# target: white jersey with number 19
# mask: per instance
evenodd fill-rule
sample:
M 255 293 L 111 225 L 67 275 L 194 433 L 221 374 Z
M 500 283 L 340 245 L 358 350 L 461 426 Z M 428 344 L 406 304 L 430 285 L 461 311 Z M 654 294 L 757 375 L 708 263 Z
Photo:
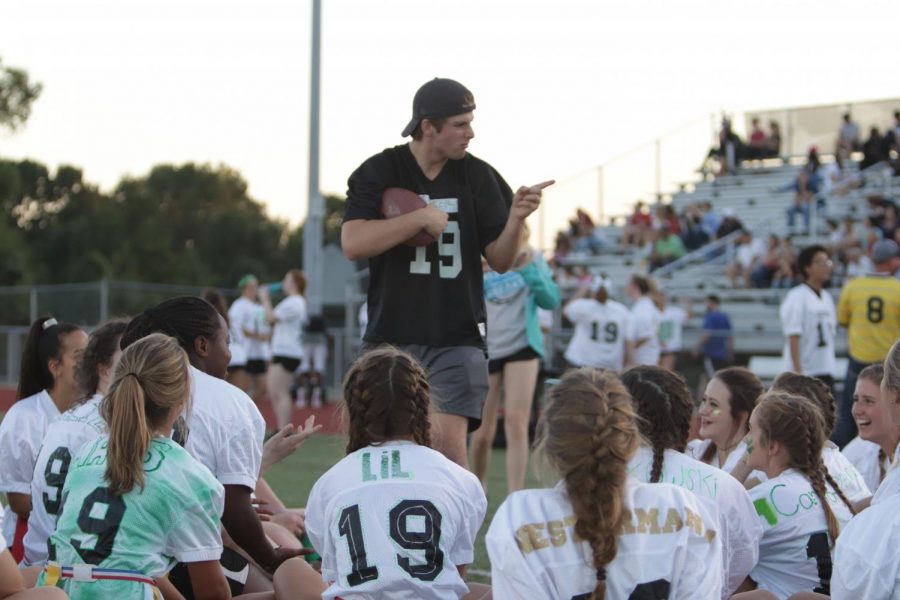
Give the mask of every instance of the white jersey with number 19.
M 628 326 L 629 312 L 625 306 L 610 299 L 604 304 L 592 298 L 580 298 L 569 302 L 564 308 L 564 316 L 575 325 L 572 338 L 565 352 L 565 357 L 568 362 L 580 366 L 609 369 L 617 371 L 622 370 L 625 351 L 625 335 Z
M 306 528 L 313 545 L 323 557 L 322 576 L 330 585 L 323 595 L 324 600 L 335 598 L 388 597 L 394 599 L 431 599 L 460 598 L 469 591 L 456 568 L 473 562 L 475 539 L 488 506 L 481 485 L 475 476 L 432 449 L 407 441 L 392 441 L 376 446 L 368 446 L 346 456 L 319 479 L 310 493 L 306 510 Z
M 782 303 L 779 311 L 785 342 L 783 354 L 783 370 L 795 371 L 791 358 L 789 340 L 791 336 L 799 336 L 800 373 L 808 376 L 831 375 L 835 369 L 835 337 L 837 325 L 836 311 L 833 299 L 826 289 L 818 293 L 805 283 L 792 288 Z

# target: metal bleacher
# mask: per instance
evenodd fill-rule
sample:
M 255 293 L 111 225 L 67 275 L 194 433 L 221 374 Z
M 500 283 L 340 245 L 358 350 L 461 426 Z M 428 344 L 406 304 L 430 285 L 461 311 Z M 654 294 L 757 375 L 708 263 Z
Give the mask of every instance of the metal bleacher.
M 806 233 L 788 231 L 786 211 L 793 201 L 793 191 L 779 191 L 793 182 L 805 161 L 803 156 L 783 161 L 779 159 L 747 164 L 735 175 L 698 182 L 671 196 L 672 205 L 680 212 L 688 205 L 708 200 L 719 215 L 731 210 L 755 237 L 765 237 L 771 233 L 790 236 L 795 249 L 815 242 L 827 243 L 828 236 L 826 219 L 840 219 L 849 214 L 865 216 L 865 199 L 868 194 L 879 193 L 890 196 L 900 180 L 893 179 L 880 168 L 872 168 L 864 174 L 866 185 L 843 196 L 834 195 L 824 198 L 825 206 L 816 209 L 813 227 Z M 688 300 L 694 313 L 684 330 L 684 348 L 696 346 L 702 323 L 706 294 L 715 293 L 722 299 L 722 309 L 730 315 L 733 324 L 735 353 L 749 355 L 780 355 L 784 343 L 778 313 L 779 306 L 787 290 L 761 289 L 733 289 L 724 272 L 724 266 L 733 256 L 736 235 L 709 245 L 653 273 L 659 284 L 671 298 Z M 646 259 L 641 250 L 618 250 L 594 256 L 571 256 L 563 263 L 572 268 L 582 267 L 610 278 L 619 287 L 613 295 L 621 298 L 621 287 L 631 273 L 646 273 Z M 838 356 L 846 355 L 846 331 L 840 330 L 836 342 Z M 613 226 L 603 231 L 607 240 L 618 239 L 622 232 Z M 837 287 L 829 290 L 837 302 L 841 280 L 838 274 L 834 280 Z M 856 173 L 858 164 L 849 161 L 844 167 Z M 823 157 L 823 163 L 829 162 L 832 157 Z

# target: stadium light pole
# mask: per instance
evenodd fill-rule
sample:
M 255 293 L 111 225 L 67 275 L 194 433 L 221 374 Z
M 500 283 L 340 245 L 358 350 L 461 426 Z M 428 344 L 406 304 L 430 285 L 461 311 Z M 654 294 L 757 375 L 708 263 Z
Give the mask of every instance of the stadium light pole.
M 321 0 L 313 0 L 311 56 L 309 157 L 308 182 L 308 199 L 306 220 L 303 229 L 304 238 L 303 249 L 303 269 L 308 280 L 307 297 L 309 313 L 313 315 L 322 314 L 323 296 L 322 244 L 324 212 L 324 199 L 320 191 L 319 180 L 319 146 L 320 92 L 321 36 Z

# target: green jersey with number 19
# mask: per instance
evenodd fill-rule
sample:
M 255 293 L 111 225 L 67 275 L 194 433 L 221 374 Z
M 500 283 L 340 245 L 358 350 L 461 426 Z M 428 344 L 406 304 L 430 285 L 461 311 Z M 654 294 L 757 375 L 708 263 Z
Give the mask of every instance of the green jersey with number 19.
M 176 562 L 197 562 L 218 560 L 222 552 L 219 524 L 224 505 L 224 488 L 203 465 L 193 458 L 180 446 L 168 438 L 154 437 L 144 462 L 145 482 L 143 490 L 138 487 L 121 496 L 112 495 L 104 478 L 107 458 L 108 437 L 104 436 L 84 446 L 72 460 L 63 493 L 63 504 L 55 532 L 50 539 L 50 560 L 63 566 L 90 565 L 104 569 L 121 569 L 135 571 L 151 578 L 157 578 L 168 572 Z M 84 582 L 61 578 L 59 584 L 73 600 L 104 598 L 153 600 L 151 585 L 131 581 L 99 580 Z
M 306 510 L 307 532 L 315 548 L 323 556 L 322 577 L 330 584 L 322 599 L 343 598 L 441 599 L 462 597 L 469 590 L 456 569 L 473 561 L 475 538 L 484 518 L 487 504 L 481 485 L 475 476 L 432 449 L 405 441 L 392 441 L 376 446 L 368 446 L 346 456 L 319 479 L 310 493 Z

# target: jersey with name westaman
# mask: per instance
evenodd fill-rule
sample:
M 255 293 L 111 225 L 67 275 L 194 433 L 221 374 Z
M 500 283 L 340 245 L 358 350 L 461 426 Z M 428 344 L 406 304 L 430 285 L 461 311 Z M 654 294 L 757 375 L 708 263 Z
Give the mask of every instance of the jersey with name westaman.
M 618 550 L 615 558 L 606 568 L 606 598 L 653 598 L 718 600 L 722 593 L 722 561 L 717 511 L 692 493 L 670 484 L 645 484 L 628 477 L 624 490 L 625 521 L 618 537 Z M 513 492 L 499 507 L 487 533 L 486 544 L 492 568 L 492 588 L 494 597 L 500 599 L 588 599 L 597 584 L 590 544 L 577 538 L 574 532 L 576 520 L 564 486 L 561 481 L 553 488 Z
M 50 422 L 59 417 L 60 413 L 49 393 L 45 390 L 36 394 L 15 402 L 0 422 L 0 492 L 30 495 L 35 463 L 37 459 L 45 433 Z M 17 514 L 7 506 L 3 513 L 3 534 L 10 544 L 14 543 L 18 522 Z
M 63 566 L 92 565 L 100 568 L 136 571 L 150 578 L 157 578 L 165 574 L 178 562 L 196 562 L 218 560 L 222 552 L 219 524 L 224 505 L 224 490 L 209 471 L 170 438 L 154 437 L 144 462 L 145 483 L 118 497 L 111 492 L 104 477 L 107 461 L 108 437 L 102 436 L 82 447 L 73 459 L 63 493 L 63 504 L 56 530 L 50 538 L 50 559 Z M 104 598 L 153 600 L 153 590 L 149 584 L 131 581 L 101 580 L 84 582 L 61 578 L 60 584 L 73 600 L 89 600 Z
M 608 369 L 618 371 L 624 367 L 625 340 L 629 319 L 629 310 L 619 302 L 609 300 L 604 304 L 592 298 L 580 298 L 569 302 L 564 308 L 564 316 L 574 324 L 574 333 L 565 353 L 566 360 L 574 365 Z
M 306 510 L 306 528 L 313 545 L 323 557 L 322 576 L 329 585 L 322 598 L 353 598 L 432 599 L 461 598 L 468 590 L 456 567 L 473 562 L 475 538 L 484 518 L 487 502 L 480 483 L 474 475 L 432 449 L 406 441 L 392 441 L 375 446 L 368 446 L 349 454 L 319 478 L 310 493 Z
M 28 530 L 24 539 L 25 565 L 45 564 L 47 556 L 47 540 L 55 529 L 62 498 L 62 492 L 72 458 L 84 444 L 102 435 L 106 430 L 106 424 L 98 412 L 103 395 L 96 394 L 82 404 L 65 412 L 48 426 L 35 466 L 32 484 L 32 509 L 28 521 Z
M 434 180 L 428 180 L 406 144 L 387 149 L 367 160 L 349 177 L 344 222 L 359 219 L 373 220 L 382 218 L 380 208 L 383 190 L 396 186 L 413 191 L 427 202 L 449 214 L 448 223 L 438 242 L 415 248 L 401 244 L 369 259 L 368 326 L 363 340 L 370 343 L 417 344 L 432 346 L 485 346 L 478 325 L 485 320 L 481 259 L 484 249 L 500 235 L 507 221 L 512 192 L 500 175 L 488 164 L 470 154 L 459 160 L 448 160 Z
M 861 599 L 900 600 L 900 547 L 896 542 L 900 534 L 900 495 L 895 495 L 876 505 L 873 505 L 854 517 L 843 530 L 836 543 L 834 568 L 831 583 L 831 599 L 836 600 L 857 600 Z
M 804 283 L 794 287 L 789 291 L 781 305 L 779 311 L 785 342 L 783 353 L 784 370 L 793 371 L 788 338 L 795 335 L 799 336 L 799 351 L 802 374 L 811 376 L 830 375 L 835 371 L 835 338 L 837 326 L 837 318 L 833 298 L 827 290 L 816 293 L 809 285 Z
M 723 550 L 723 583 L 722 598 L 728 598 L 737 589 L 758 561 L 759 543 L 763 530 L 758 521 L 753 503 L 747 491 L 741 483 L 727 472 L 671 449 L 666 448 L 659 482 L 672 484 L 692 492 L 702 500 L 711 504 L 719 517 L 719 529 Z M 650 483 L 653 461 L 653 449 L 642 445 L 629 463 L 629 475 L 644 483 Z
M 820 501 L 807 477 L 795 469 L 788 469 L 779 475 L 752 488 L 750 492 L 764 531 L 760 546 L 759 562 L 750 575 L 760 588 L 769 591 L 781 600 L 801 591 L 816 592 L 828 595 L 832 565 L 831 541 L 828 531 L 825 513 L 821 506 Z M 826 494 L 826 499 L 841 526 L 853 516 L 836 494 L 829 490 Z

